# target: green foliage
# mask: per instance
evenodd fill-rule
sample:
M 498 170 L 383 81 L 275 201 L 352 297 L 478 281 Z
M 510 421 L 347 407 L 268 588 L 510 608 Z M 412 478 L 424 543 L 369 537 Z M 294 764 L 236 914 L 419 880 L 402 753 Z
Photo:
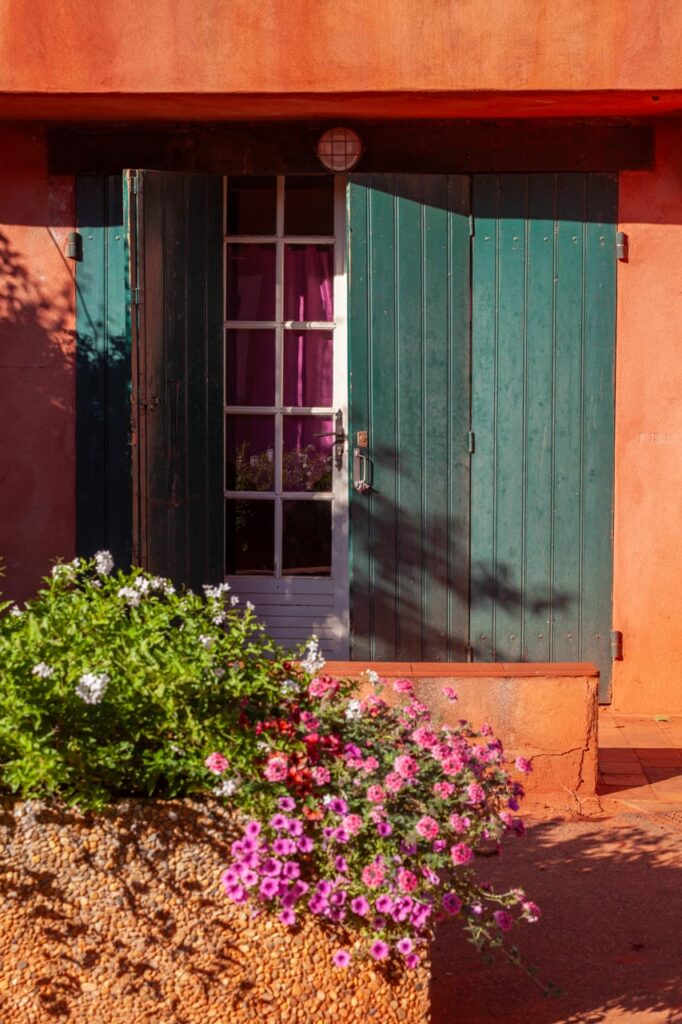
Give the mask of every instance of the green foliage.
M 240 727 L 241 704 L 248 695 L 252 703 L 266 705 L 277 696 L 284 671 L 281 655 L 256 621 L 250 605 L 242 610 L 226 585 L 207 589 L 203 597 L 191 592 L 177 593 L 169 582 L 139 570 L 111 574 L 111 556 L 102 551 L 92 560 L 56 565 L 44 588 L 22 609 L 0 605 L 0 788 L 22 798 L 57 797 L 85 808 L 97 808 L 124 795 L 170 797 L 210 790 L 218 780 L 204 765 L 204 758 L 216 749 L 229 749 L 232 766 L 250 765 L 258 758 L 257 739 Z

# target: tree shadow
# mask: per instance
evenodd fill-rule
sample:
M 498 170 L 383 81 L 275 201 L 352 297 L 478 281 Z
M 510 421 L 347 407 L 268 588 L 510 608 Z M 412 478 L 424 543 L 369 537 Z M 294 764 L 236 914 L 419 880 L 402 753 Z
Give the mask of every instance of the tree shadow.
M 520 886 L 543 908 L 540 923 L 520 928 L 514 938 L 539 981 L 550 981 L 560 989 L 557 996 L 545 996 L 528 975 L 499 957 L 491 967 L 484 963 L 453 922 L 439 928 L 434 946 L 431 992 L 432 1024 L 561 1024 L 591 1024 L 614 1020 L 675 1024 L 682 1021 L 682 981 L 679 970 L 682 944 L 679 933 L 678 897 L 682 878 L 682 835 L 641 814 L 622 813 L 610 819 L 565 821 L 557 820 L 531 822 L 524 840 L 506 846 L 502 857 L 486 864 L 485 874 L 498 890 Z

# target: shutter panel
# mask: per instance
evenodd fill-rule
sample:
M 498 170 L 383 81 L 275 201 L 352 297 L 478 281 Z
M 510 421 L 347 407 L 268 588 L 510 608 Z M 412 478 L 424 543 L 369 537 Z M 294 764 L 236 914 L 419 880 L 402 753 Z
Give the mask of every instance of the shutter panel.
M 353 659 L 453 661 L 466 660 L 468 640 L 469 430 L 469 181 L 467 177 L 439 175 L 352 174 L 349 186 L 350 303 L 349 308 L 350 421 L 351 451 L 359 431 L 368 431 L 367 455 L 372 465 L 372 489 L 365 494 L 351 489 L 351 630 Z
M 125 178 L 131 251 L 134 407 L 136 437 L 133 493 L 135 556 L 146 569 L 195 588 L 224 579 L 223 422 L 222 178 L 212 176 L 148 171 L 128 171 Z
M 130 433 L 130 327 L 128 315 L 127 267 L 121 177 L 101 176 L 79 176 L 76 180 L 77 225 L 82 244 L 82 259 L 76 263 L 76 311 L 77 481 L 77 552 L 89 558 L 96 550 L 104 548 L 111 550 L 118 567 L 129 567 L 131 560 L 132 534 Z

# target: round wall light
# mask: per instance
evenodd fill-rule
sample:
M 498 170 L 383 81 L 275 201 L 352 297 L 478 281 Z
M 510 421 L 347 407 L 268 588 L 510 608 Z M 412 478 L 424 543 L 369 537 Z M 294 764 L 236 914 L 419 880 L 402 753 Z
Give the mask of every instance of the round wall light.
M 358 135 L 350 129 L 342 127 L 336 127 L 325 131 L 318 141 L 317 154 L 320 161 L 326 169 L 338 173 L 349 171 L 356 166 L 362 155 L 363 149 L 361 141 Z

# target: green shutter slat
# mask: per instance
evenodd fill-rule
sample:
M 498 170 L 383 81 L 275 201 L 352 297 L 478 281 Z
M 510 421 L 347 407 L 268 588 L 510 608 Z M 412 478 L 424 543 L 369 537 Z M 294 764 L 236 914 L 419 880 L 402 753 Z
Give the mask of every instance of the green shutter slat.
M 612 627 L 613 535 L 613 488 L 615 437 L 614 381 L 615 377 L 615 326 L 616 263 L 613 257 L 617 219 L 617 178 L 609 175 L 589 175 L 587 186 L 587 204 L 583 362 L 583 447 L 582 510 L 583 530 L 581 560 L 582 598 L 581 658 L 595 662 L 600 669 L 600 699 L 607 702 L 611 694 L 611 666 L 610 631 Z
M 610 682 L 609 637 L 611 614 L 612 553 L 616 178 L 604 174 L 475 176 L 472 322 L 472 423 L 477 447 L 472 462 L 472 587 L 471 634 L 476 660 L 593 660 L 601 667 L 601 699 L 608 699 Z
M 127 260 L 122 201 L 122 183 L 118 176 L 79 176 L 76 182 L 77 226 L 82 239 L 82 261 L 76 264 L 76 308 L 77 484 L 77 551 L 86 557 L 102 547 L 111 550 L 118 566 L 130 566 L 132 536 L 130 430 L 130 337 L 127 294 Z
M 550 425 L 552 421 L 553 398 L 554 248 L 557 186 L 555 174 L 528 176 L 527 283 L 525 400 L 524 467 L 524 498 L 525 524 L 523 577 L 520 588 L 524 596 L 523 615 L 523 660 L 546 662 L 551 658 L 549 617 L 551 586 L 552 514 L 548 498 L 552 490 L 552 450 Z
M 498 246 L 499 184 L 497 176 L 488 175 L 475 177 L 472 199 L 472 208 L 475 225 L 472 256 L 472 305 L 471 350 L 472 372 L 471 418 L 475 439 L 475 453 L 472 458 L 471 493 L 471 580 L 470 641 L 476 661 L 495 661 L 494 635 L 496 623 L 495 514 L 497 498 L 495 464 L 498 407 L 497 366 L 498 328 Z
M 131 234 L 134 240 L 141 302 L 138 308 L 136 395 L 140 402 L 139 495 L 141 555 L 147 568 L 193 588 L 224 578 L 224 518 L 222 452 L 222 362 L 223 358 L 222 295 L 222 189 L 219 177 L 142 171 L 140 192 L 131 196 Z
M 468 281 L 469 228 L 467 179 L 442 176 L 354 175 L 349 186 L 350 270 L 350 435 L 367 428 L 374 483 L 369 495 L 351 494 L 351 612 L 353 657 L 383 660 L 441 660 L 463 657 L 467 645 L 468 551 Z

